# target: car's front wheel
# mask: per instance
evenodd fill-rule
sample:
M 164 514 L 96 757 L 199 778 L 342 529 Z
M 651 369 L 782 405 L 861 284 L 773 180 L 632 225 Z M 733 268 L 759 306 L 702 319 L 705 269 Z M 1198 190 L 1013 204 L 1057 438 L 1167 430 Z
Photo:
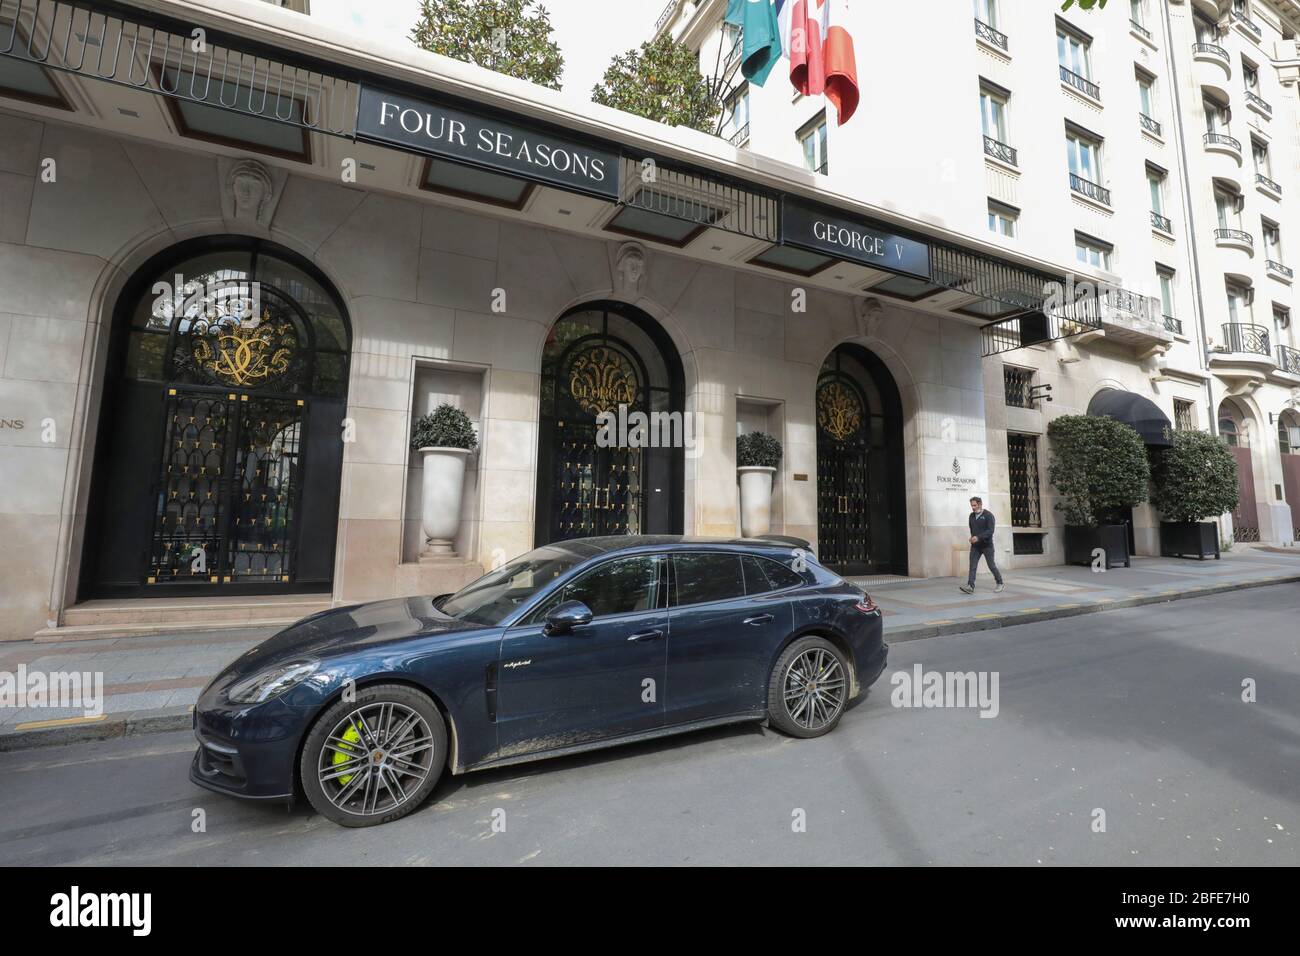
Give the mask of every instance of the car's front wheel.
M 828 733 L 838 724 L 848 700 L 849 690 L 849 663 L 843 654 L 834 644 L 822 637 L 811 635 L 792 642 L 780 656 L 774 666 L 769 680 L 768 711 L 770 723 L 785 733 L 798 738 L 812 738 Z
M 413 811 L 429 795 L 441 775 L 447 756 L 446 725 L 436 705 L 426 694 L 405 685 L 388 684 L 362 688 L 352 701 L 340 700 L 326 710 L 315 722 L 303 747 L 300 768 L 303 789 L 314 808 L 325 817 L 343 826 L 362 827 L 394 821 Z

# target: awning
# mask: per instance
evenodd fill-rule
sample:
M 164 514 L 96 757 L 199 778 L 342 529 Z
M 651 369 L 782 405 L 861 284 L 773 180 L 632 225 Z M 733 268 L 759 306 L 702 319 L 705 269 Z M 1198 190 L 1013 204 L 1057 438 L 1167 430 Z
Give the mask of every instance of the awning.
M 1170 421 L 1155 403 L 1137 394 L 1107 387 L 1099 391 L 1090 402 L 1087 411 L 1088 415 L 1109 417 L 1132 427 L 1149 447 L 1167 447 L 1171 445 L 1173 428 Z

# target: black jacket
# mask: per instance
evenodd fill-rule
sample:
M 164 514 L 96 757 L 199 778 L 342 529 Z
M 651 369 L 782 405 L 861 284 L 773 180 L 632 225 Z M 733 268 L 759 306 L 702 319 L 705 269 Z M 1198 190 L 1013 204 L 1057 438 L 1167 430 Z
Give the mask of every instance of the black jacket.
M 970 535 L 977 538 L 978 543 L 971 547 L 987 547 L 993 544 L 995 521 L 993 514 L 988 509 L 983 509 L 977 514 L 973 512 L 969 515 L 969 523 Z

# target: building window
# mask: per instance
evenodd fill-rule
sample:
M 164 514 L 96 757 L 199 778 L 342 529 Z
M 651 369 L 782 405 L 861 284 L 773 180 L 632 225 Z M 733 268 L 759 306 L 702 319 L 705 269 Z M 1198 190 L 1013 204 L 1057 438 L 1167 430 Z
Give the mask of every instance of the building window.
M 1009 139 L 1007 128 L 1008 94 L 985 84 L 980 85 L 980 103 L 983 134 L 1005 144 Z
M 1252 137 L 1252 153 L 1255 172 L 1263 175 L 1267 177 L 1271 177 L 1271 166 L 1269 150 L 1267 144 L 1259 140 Z
M 1242 62 L 1243 78 L 1246 90 L 1257 93 L 1259 88 L 1259 80 L 1257 68 L 1252 64 L 1243 58 Z
M 1207 133 L 1230 135 L 1230 111 L 1228 106 L 1208 97 L 1203 100 L 1203 107 L 1205 115 Z
M 1223 187 L 1216 186 L 1215 192 L 1216 215 L 1219 228 L 1240 230 L 1241 223 L 1240 213 L 1243 202 L 1240 195 Z
M 1284 307 L 1275 305 L 1273 308 L 1273 318 L 1275 327 L 1279 332 L 1289 327 L 1290 323 L 1290 314 L 1288 309 Z
M 1130 17 L 1131 23 L 1143 29 L 1145 34 L 1146 20 L 1145 0 L 1130 0 Z
M 1183 333 L 1181 323 L 1177 318 L 1174 294 L 1175 273 L 1171 270 L 1158 266 L 1157 270 L 1163 319 L 1165 330 L 1179 334 Z
M 1195 416 L 1195 402 L 1179 399 L 1174 399 L 1174 421 L 1175 429 L 1181 431 L 1196 431 Z
M 1156 116 L 1154 87 L 1155 81 L 1153 77 L 1138 69 L 1135 74 L 1139 94 L 1140 112 L 1145 116 L 1152 119 Z
M 997 0 L 973 0 L 975 18 L 988 26 L 995 28 L 999 27 L 998 7 Z
M 750 118 L 749 85 L 746 83 L 727 98 L 724 108 L 725 115 L 720 134 L 732 144 L 739 147 L 748 142 Z
M 992 233 L 1014 239 L 1016 235 L 1019 211 L 1014 208 L 989 199 L 988 206 L 988 229 Z
M 1102 181 L 1101 158 L 1101 139 L 1079 130 L 1067 127 L 1066 139 L 1069 180 L 1071 189 L 1099 202 L 1109 205 L 1110 198 L 1109 191 L 1100 185 Z
M 1251 323 L 1253 316 L 1250 291 L 1246 288 L 1235 284 L 1227 284 L 1226 289 L 1229 321 L 1233 323 Z M 1233 351 L 1241 351 L 1234 347 Z
M 1076 260 L 1082 263 L 1106 270 L 1110 270 L 1113 247 L 1108 244 L 1076 232 L 1075 239 L 1075 246 Z
M 1219 419 L 1219 429 L 1222 440 L 1228 445 L 1232 447 L 1238 446 L 1239 442 L 1238 432 L 1236 422 L 1230 417 L 1224 416 Z
M 1283 257 L 1281 249 L 1280 228 L 1277 224 L 1265 219 L 1261 219 L 1262 231 L 1263 235 L 1266 260 L 1274 262 L 1283 262 Z
M 827 124 L 824 112 L 802 129 L 798 135 L 804 161 L 805 168 L 812 172 L 823 174 L 828 173 L 827 140 Z
M 1031 391 L 1033 383 L 1034 370 L 1004 364 L 1004 401 L 1007 406 L 1026 408 L 1034 408 Z
M 1215 22 L 1207 17 L 1198 10 L 1194 12 L 1194 23 L 1196 38 L 1198 43 L 1214 45 L 1219 38 L 1219 31 Z
M 1008 432 L 1008 456 L 1010 483 L 1011 513 L 1011 523 L 1013 527 L 1040 527 L 1042 523 L 1039 479 L 1038 436 Z
M 1147 165 L 1146 172 L 1149 190 L 1151 218 L 1152 225 L 1164 232 L 1168 233 L 1172 232 L 1172 225 L 1166 213 L 1166 202 L 1165 198 L 1167 175 L 1165 171 L 1152 165 Z
M 1057 36 L 1058 60 L 1060 67 L 1085 81 L 1091 81 L 1092 77 L 1090 59 L 1090 39 L 1066 27 L 1058 22 Z

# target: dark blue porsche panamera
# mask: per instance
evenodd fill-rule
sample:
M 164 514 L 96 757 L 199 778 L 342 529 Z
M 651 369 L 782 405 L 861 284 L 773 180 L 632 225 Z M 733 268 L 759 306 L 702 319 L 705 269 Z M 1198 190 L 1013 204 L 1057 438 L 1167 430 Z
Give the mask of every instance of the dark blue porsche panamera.
M 795 737 L 817 737 L 835 728 L 847 705 L 878 677 L 887 663 L 880 611 L 865 593 L 819 565 L 808 551 L 779 540 L 624 536 L 573 540 L 537 548 L 447 597 L 399 599 L 337 608 L 301 620 L 232 662 L 203 692 L 195 708 L 196 751 L 190 778 L 202 787 L 248 799 L 291 800 L 301 792 L 322 815 L 348 827 L 391 822 L 415 809 L 431 792 L 445 767 L 455 774 L 732 722 L 762 720 Z

